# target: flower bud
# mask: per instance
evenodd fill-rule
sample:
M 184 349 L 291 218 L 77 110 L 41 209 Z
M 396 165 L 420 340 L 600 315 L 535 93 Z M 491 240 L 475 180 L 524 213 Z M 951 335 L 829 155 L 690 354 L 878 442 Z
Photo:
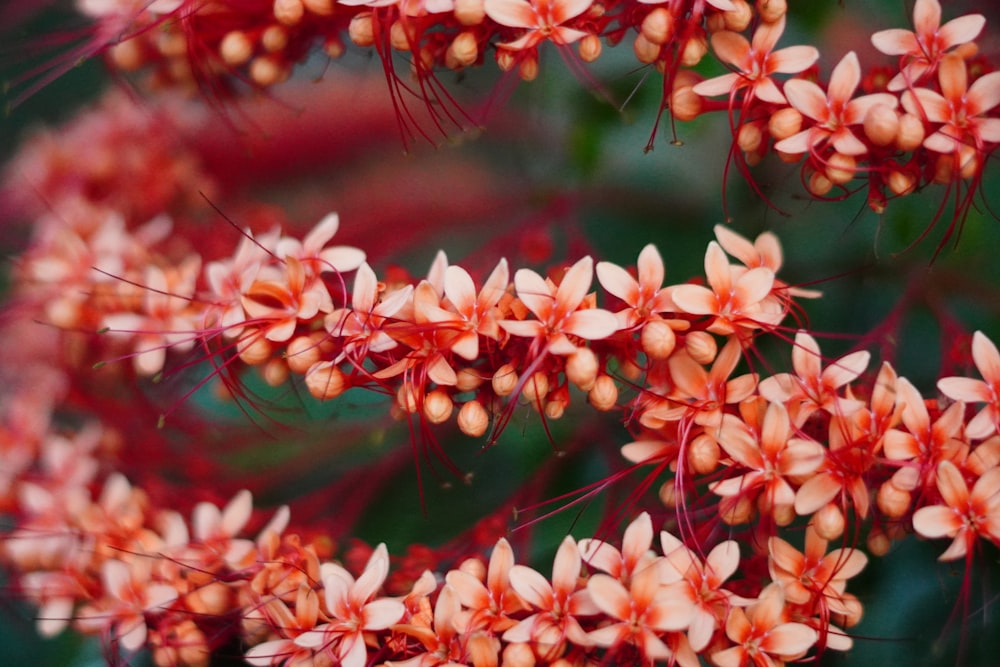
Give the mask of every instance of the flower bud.
M 681 64 L 686 67 L 694 67 L 699 64 L 701 60 L 708 51 L 708 45 L 707 38 L 703 30 L 698 28 L 695 34 L 684 43 L 681 53 Z
M 793 504 L 775 504 L 770 509 L 770 513 L 774 521 L 777 526 L 788 526 L 795 520 L 796 516 Z
M 673 352 L 676 346 L 676 335 L 668 323 L 661 319 L 652 319 L 645 323 L 640 334 L 640 340 L 643 351 L 651 360 L 662 360 L 668 358 Z
M 406 413 L 413 414 L 417 412 L 421 406 L 421 389 L 408 382 L 404 382 L 397 391 L 396 400 L 397 405 Z
M 896 111 L 886 104 L 876 104 L 869 109 L 864 118 L 863 127 L 866 136 L 874 145 L 882 147 L 887 146 L 895 141 L 899 131 L 899 117 Z
M 591 34 L 587 34 L 578 42 L 578 52 L 583 62 L 590 63 L 596 61 L 600 56 L 602 52 L 602 46 L 600 38 L 596 35 Z
M 320 400 L 330 400 L 340 395 L 347 387 L 347 381 L 340 369 L 331 362 L 320 362 L 310 369 L 305 376 L 305 383 L 308 390 L 314 397 Z
M 917 179 L 913 174 L 896 169 L 890 171 L 887 180 L 887 184 L 891 192 L 896 195 L 904 195 L 913 192 L 916 186 Z
M 567 358 L 565 365 L 566 378 L 581 390 L 588 391 L 594 386 L 599 368 L 599 363 L 596 355 L 590 348 L 581 347 Z
M 813 172 L 810 176 L 807 182 L 807 188 L 810 193 L 815 196 L 820 197 L 824 196 L 829 193 L 833 186 L 832 181 L 824 174 L 820 172 Z
M 662 504 L 669 509 L 673 509 L 677 507 L 679 497 L 677 492 L 677 488 L 675 480 L 671 479 L 670 480 L 663 482 L 658 489 L 658 496 Z
M 915 150 L 921 146 L 925 138 L 925 132 L 923 123 L 918 116 L 908 113 L 903 113 L 898 117 L 899 127 L 898 132 L 895 140 L 897 148 L 902 151 L 909 152 Z
M 348 30 L 348 35 L 352 42 L 358 46 L 363 47 L 368 47 L 374 45 L 374 30 L 372 22 L 372 16 L 370 12 L 356 14 L 351 20 Z
M 453 13 L 456 20 L 464 26 L 475 26 L 481 24 L 485 17 L 485 13 L 484 0 L 455 0 Z
M 722 15 L 724 19 L 726 29 L 735 32 L 742 32 L 748 28 L 753 18 L 753 10 L 750 5 L 746 0 L 731 0 L 736 9 L 723 12 Z
M 290 26 L 295 26 L 302 20 L 305 10 L 302 0 L 274 0 L 273 9 L 273 14 L 276 20 L 281 23 Z
M 718 352 L 718 347 L 714 336 L 706 332 L 700 331 L 695 331 L 687 334 L 684 339 L 686 351 L 691 358 L 698 363 L 703 365 L 707 365 L 713 362 Z
M 720 449 L 715 439 L 709 436 L 701 434 L 688 444 L 687 451 L 687 464 L 694 473 L 700 475 L 706 475 L 714 471 L 718 465 L 720 457 Z
M 463 392 L 473 391 L 483 384 L 484 379 L 478 370 L 470 368 L 462 368 L 456 373 L 457 379 L 455 387 L 458 392 Z
M 433 424 L 439 424 L 448 420 L 451 416 L 453 409 L 453 401 L 446 391 L 440 389 L 436 389 L 427 394 L 424 400 L 423 409 L 424 414 L 428 421 Z
M 262 32 L 260 39 L 261 44 L 265 50 L 271 53 L 282 51 L 285 49 L 288 43 L 288 33 L 286 29 L 279 25 L 271 25 Z
M 223 61 L 228 65 L 234 67 L 242 65 L 249 61 L 253 54 L 254 48 L 253 41 L 242 31 L 235 30 L 226 34 L 220 42 L 219 47 L 219 54 Z
M 774 23 L 783 17 L 787 12 L 787 4 L 786 0 L 757 0 L 756 4 L 758 15 L 763 22 L 770 23 Z
M 899 518 L 905 515 L 909 510 L 911 503 L 911 494 L 907 491 L 899 489 L 890 481 L 886 481 L 879 488 L 877 495 L 877 505 L 882 512 L 888 517 L 893 518 Z
M 728 525 L 733 526 L 747 523 L 750 519 L 753 513 L 753 502 L 745 495 L 737 495 L 722 498 L 719 502 L 719 514 L 722 521 Z
M 245 335 L 237 341 L 236 348 L 239 358 L 248 365 L 258 365 L 270 358 L 272 351 L 272 344 L 259 332 L 253 332 Z
M 832 541 L 837 540 L 843 533 L 846 523 L 845 518 L 840 508 L 835 503 L 829 503 L 815 513 L 812 520 L 812 524 L 818 536 L 825 540 Z
M 803 118 L 800 112 L 792 107 L 787 107 L 777 111 L 769 117 L 768 126 L 768 132 L 776 141 L 780 141 L 797 133 L 801 130 Z
M 841 185 L 846 183 L 853 179 L 857 170 L 857 164 L 856 159 L 852 156 L 839 153 L 835 153 L 828 158 L 824 169 L 824 173 L 831 183 Z
M 479 53 L 479 49 L 475 34 L 470 31 L 463 31 L 456 36 L 449 46 L 446 52 L 446 66 L 452 69 L 460 69 L 474 64 L 478 58 Z
M 458 414 L 457 421 L 459 427 L 462 432 L 472 437 L 480 437 L 485 433 L 489 425 L 490 420 L 487 411 L 479 401 L 475 400 L 471 400 L 463 404 Z
M 763 134 L 760 127 L 757 123 L 744 123 L 740 128 L 737 134 L 737 144 L 741 150 L 747 153 L 754 153 L 759 149 L 763 139 Z
M 272 86 L 285 80 L 289 73 L 288 69 L 273 58 L 265 56 L 261 56 L 253 59 L 250 64 L 249 71 L 250 77 L 256 85 L 263 87 Z
M 650 43 L 657 45 L 661 45 L 665 44 L 673 37 L 674 31 L 674 20 L 672 15 L 665 7 L 658 7 L 645 16 L 641 24 L 640 32 Z
M 521 396 L 528 402 L 536 406 L 541 403 L 546 399 L 549 389 L 549 382 L 547 374 L 543 372 L 535 372 L 526 380 L 522 387 Z
M 285 360 L 277 358 L 270 358 L 261 369 L 261 374 L 264 380 L 269 386 L 274 387 L 280 386 L 286 382 L 289 376 L 289 369 Z
M 328 16 L 334 13 L 335 0 L 301 0 L 306 10 L 314 14 L 322 16 Z
M 297 336 L 286 345 L 285 360 L 288 368 L 293 372 L 300 375 L 306 373 L 313 365 L 321 360 L 320 343 L 325 337 L 325 332 L 319 332 L 319 337 L 315 334 Z
M 537 58 L 529 56 L 520 61 L 518 68 L 519 77 L 524 81 L 529 82 L 536 79 L 539 71 L 539 67 Z
M 676 85 L 670 95 L 670 109 L 673 116 L 678 120 L 684 122 L 693 120 L 701 114 L 703 107 L 704 101 L 702 97 L 693 91 L 693 85 L 687 85 L 678 87 Z
M 518 380 L 518 376 L 512 364 L 507 363 L 500 367 L 494 374 L 491 381 L 494 393 L 499 396 L 507 396 L 511 394 L 517 386 Z
M 594 385 L 588 393 L 588 400 L 597 410 L 604 411 L 608 411 L 615 407 L 618 399 L 618 389 L 613 379 L 605 374 L 601 374 L 596 380 Z
M 649 64 L 654 62 L 658 59 L 660 52 L 660 46 L 652 42 L 648 39 L 640 32 L 633 41 L 633 47 L 634 53 L 638 61 L 645 64 Z
M 535 658 L 534 651 L 528 644 L 521 642 L 509 644 L 503 649 L 501 667 L 535 667 L 536 662 Z
M 887 554 L 891 546 L 891 541 L 887 535 L 876 527 L 871 530 L 866 540 L 869 553 L 875 556 L 883 556 Z
M 145 65 L 147 58 L 139 39 L 127 39 L 111 46 L 108 52 L 111 60 L 116 68 L 126 72 L 131 72 L 136 71 Z
M 400 51 L 407 52 L 411 51 L 413 42 L 412 37 L 403 21 L 397 20 L 390 25 L 390 43 L 393 48 Z

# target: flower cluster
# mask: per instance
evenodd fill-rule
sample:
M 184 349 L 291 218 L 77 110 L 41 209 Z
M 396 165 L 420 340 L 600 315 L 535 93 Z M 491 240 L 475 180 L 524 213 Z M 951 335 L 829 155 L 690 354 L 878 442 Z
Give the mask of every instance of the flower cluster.
M 383 262 L 391 230 L 345 240 L 338 213 L 302 217 L 316 223 L 302 233 L 273 207 L 243 201 L 236 150 L 212 157 L 205 118 L 175 100 L 142 107 L 115 95 L 61 131 L 36 134 L 6 172 L 0 201 L 32 228 L 14 263 L 0 327 L 0 563 L 13 590 L 33 604 L 38 633 L 49 638 L 70 629 L 101 638 L 111 658 L 148 651 L 157 667 L 201 666 L 233 654 L 258 667 L 495 665 L 785 665 L 851 649 L 865 609 L 849 582 L 904 537 L 938 540 L 940 561 L 964 561 L 967 578 L 984 551 L 1000 546 L 1000 350 L 984 332 L 957 338 L 969 348 L 928 394 L 861 343 L 837 358 L 824 354 L 801 304 L 821 294 L 787 280 L 782 245 L 771 231 L 750 239 L 718 224 L 703 254 L 703 275 L 670 278 L 658 246 L 645 244 L 633 264 L 608 261 L 596 249 L 567 244 L 565 262 L 521 266 L 522 256 L 456 264 L 441 250 L 420 276 Z M 462 126 L 467 119 L 434 74 L 480 65 L 492 50 L 499 68 L 533 80 L 545 42 L 592 62 L 606 45 L 630 40 L 637 60 L 664 75 L 662 108 L 681 121 L 725 110 L 734 144 L 729 156 L 745 175 L 769 154 L 798 165 L 812 197 L 846 196 L 862 180 L 872 209 L 936 182 L 954 196 L 956 222 L 966 214 L 1000 136 L 1000 77 L 976 46 L 987 19 L 973 13 L 944 22 L 938 0 L 915 0 L 912 30 L 879 30 L 870 42 L 897 65 L 866 71 L 853 51 L 840 58 L 825 81 L 818 75 L 819 50 L 810 45 L 778 46 L 790 19 L 784 0 L 426 0 L 77 1 L 94 25 L 94 47 L 122 70 L 150 72 L 153 86 L 206 88 L 221 99 L 246 83 L 263 89 L 285 80 L 319 43 L 334 58 L 350 43 L 376 49 L 392 89 L 391 123 Z M 598 415 L 624 437 L 578 436 L 572 448 L 615 457 L 607 478 L 555 500 L 592 499 L 632 472 L 644 477 L 588 538 L 561 535 L 549 576 L 514 558 L 531 550 L 530 524 L 508 532 L 509 510 L 541 501 L 560 456 L 448 544 L 409 544 L 402 555 L 351 537 L 354 522 L 402 460 L 463 476 L 438 439 L 443 434 L 492 446 L 521 415 L 538 422 L 561 455 L 560 427 Z M 302 462 L 276 450 L 260 467 L 220 464 L 214 455 L 238 451 L 279 393 L 313 410 L 364 402 L 409 427 L 413 447 L 357 464 L 358 475 L 322 470 L 326 487 L 274 498 L 263 478 L 287 482 L 317 464 L 318 437 Z M 249 425 L 219 424 L 215 405 L 241 409 Z M 713 77 L 700 61 L 710 53 L 730 71 Z M 415 84 L 396 73 L 394 53 L 405 54 Z M 207 233 L 206 215 L 226 217 L 230 227 Z M 426 114 L 402 103 L 411 92 L 426 101 Z

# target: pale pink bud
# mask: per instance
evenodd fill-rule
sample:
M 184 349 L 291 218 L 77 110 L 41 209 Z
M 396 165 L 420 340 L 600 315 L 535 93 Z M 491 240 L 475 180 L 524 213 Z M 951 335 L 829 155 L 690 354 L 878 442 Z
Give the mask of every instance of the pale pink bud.
M 275 358 L 271 358 L 266 362 L 261 371 L 261 374 L 264 380 L 269 386 L 274 387 L 280 386 L 286 382 L 289 376 L 289 369 L 287 364 L 283 359 Z
M 265 50 L 271 53 L 275 53 L 284 50 L 288 43 L 288 31 L 283 27 L 279 25 L 272 25 L 265 29 L 262 33 L 260 38 L 261 44 Z
M 857 168 L 857 164 L 856 159 L 852 156 L 839 153 L 835 153 L 828 158 L 824 171 L 827 178 L 834 184 L 843 184 L 848 182 L 854 178 Z
M 676 484 L 674 480 L 669 480 L 662 483 L 658 490 L 658 496 L 662 504 L 668 509 L 677 508 L 679 496 L 677 492 Z
M 335 0 L 301 0 L 304 6 L 309 12 L 322 16 L 328 16 L 333 13 L 334 9 Z
M 599 37 L 592 34 L 587 34 L 578 43 L 578 50 L 581 60 L 588 63 L 596 61 L 602 53 L 602 45 Z
M 695 74 L 692 78 L 686 78 L 692 82 L 681 85 L 681 78 L 680 73 L 675 80 L 675 84 L 670 97 L 670 111 L 676 119 L 683 122 L 694 120 L 702 113 L 704 99 L 692 90 L 699 79 Z
M 915 150 L 921 146 L 925 138 L 925 131 L 923 123 L 918 116 L 910 113 L 904 113 L 899 116 L 899 129 L 896 138 L 896 147 L 901 150 L 907 152 Z
M 698 28 L 695 34 L 684 43 L 681 53 L 681 64 L 686 67 L 694 67 L 699 64 L 702 59 L 708 51 L 708 41 L 703 29 Z
M 512 364 L 507 363 L 501 366 L 494 374 L 491 381 L 494 393 L 499 396 L 507 396 L 511 394 L 517 386 L 518 380 L 518 376 Z
M 753 502 L 745 495 L 736 495 L 722 498 L 719 503 L 719 515 L 721 520 L 728 525 L 734 526 L 746 523 L 749 521 L 753 513 Z
M 654 62 L 658 59 L 660 52 L 660 46 L 650 41 L 643 33 L 639 33 L 636 37 L 633 43 L 633 47 L 634 53 L 638 61 L 645 64 L 649 64 Z
M 338 367 L 329 362 L 321 362 L 305 374 L 305 383 L 308 390 L 314 397 L 320 400 L 330 400 L 340 395 L 347 387 L 347 382 L 345 377 Z
M 440 389 L 436 389 L 427 394 L 424 400 L 423 409 L 424 414 L 428 421 L 433 424 L 439 424 L 448 420 L 451 416 L 453 409 L 453 402 L 448 393 Z
M 397 50 L 406 52 L 411 51 L 413 42 L 413 35 L 408 31 L 406 26 L 402 21 L 396 20 L 390 25 L 390 43 L 393 48 Z
M 803 117 L 800 112 L 792 107 L 786 107 L 775 112 L 770 118 L 768 122 L 768 132 L 776 141 L 780 141 L 797 133 L 801 130 Z
M 866 541 L 869 553 L 877 557 L 885 556 L 888 552 L 891 546 L 891 541 L 886 534 L 877 528 L 873 528 Z
M 865 134 L 870 141 L 878 146 L 887 146 L 896 140 L 900 128 L 899 116 L 894 109 L 885 104 L 876 104 L 869 109 L 864 118 L 863 127 Z
M 684 340 L 685 344 L 685 348 L 690 357 L 699 364 L 707 365 L 713 362 L 717 354 L 718 350 L 717 343 L 713 335 L 702 331 L 694 331 L 686 335 Z
M 315 364 L 321 361 L 320 346 L 320 341 L 325 338 L 325 334 L 321 333 L 318 335 L 314 334 L 298 336 L 293 339 L 286 345 L 285 360 L 289 369 L 296 374 L 304 374 Z
M 590 348 L 581 347 L 567 358 L 565 366 L 565 372 L 568 380 L 583 391 L 589 391 L 593 386 L 596 380 L 599 367 L 599 363 L 596 355 Z
M 458 392 L 466 392 L 475 390 L 483 383 L 484 379 L 479 371 L 471 368 L 462 368 L 456 373 L 457 379 L 455 387 Z
M 909 511 L 911 503 L 911 496 L 910 492 L 898 488 L 890 480 L 883 483 L 879 488 L 876 499 L 878 508 L 887 516 L 891 518 L 900 518 Z
M 127 72 L 137 71 L 146 64 L 147 58 L 139 39 L 130 39 L 118 43 L 112 46 L 108 52 L 111 60 L 117 69 Z
M 888 187 L 893 194 L 898 195 L 903 195 L 911 193 L 915 188 L 917 180 L 913 174 L 898 170 L 892 170 L 889 174 L 887 180 Z
M 231 31 L 224 36 L 219 45 L 219 52 L 222 59 L 226 64 L 233 67 L 242 65 L 249 61 L 253 54 L 254 45 L 251 39 L 243 31 Z
M 501 667 L 534 667 L 536 663 L 534 652 L 528 644 L 524 643 L 511 643 L 506 646 L 502 653 L 502 660 Z
M 405 382 L 397 391 L 396 400 L 396 405 L 406 413 L 413 414 L 419 410 L 421 402 L 418 388 L 409 383 Z
M 471 65 L 475 63 L 479 54 L 479 49 L 475 34 L 470 31 L 464 31 L 455 37 L 449 46 L 446 52 L 446 66 L 452 69 L 460 69 Z
M 468 26 L 473 26 L 481 24 L 485 17 L 485 13 L 484 0 L 455 0 L 453 13 L 457 21 L 463 25 Z
M 668 358 L 673 352 L 676 346 L 676 336 L 673 330 L 664 320 L 649 320 L 643 327 L 640 337 L 640 341 L 644 352 L 650 359 L 659 360 Z
M 641 24 L 640 32 L 651 44 L 660 45 L 666 44 L 673 37 L 674 29 L 674 20 L 672 15 L 665 7 L 658 7 L 645 16 Z
M 520 78 L 524 81 L 529 82 L 536 79 L 539 71 L 539 67 L 537 59 L 529 56 L 524 58 L 518 65 L 518 71 Z
M 277 21 L 286 25 L 293 26 L 298 24 L 302 20 L 305 10 L 302 0 L 274 0 L 273 9 L 273 15 Z
M 763 134 L 760 127 L 757 123 L 744 123 L 740 128 L 737 134 L 737 144 L 741 150 L 747 153 L 752 153 L 758 150 L 763 140 Z
M 691 441 L 687 448 L 687 464 L 694 473 L 700 475 L 706 475 L 714 471 L 718 465 L 720 457 L 720 449 L 715 439 L 703 434 Z
M 549 391 L 549 382 L 547 374 L 543 372 L 534 372 L 526 381 L 523 386 L 521 395 L 525 400 L 534 405 L 544 401 Z
M 732 0 L 735 9 L 721 13 L 725 21 L 725 28 L 730 31 L 741 32 L 748 28 L 753 18 L 753 10 L 750 5 L 746 0 Z
M 839 539 L 843 532 L 846 524 L 844 515 L 839 507 L 833 503 L 829 503 L 815 513 L 812 520 L 812 524 L 818 536 L 825 540 L 832 541 Z
M 288 69 L 273 58 L 268 56 L 260 56 L 253 59 L 250 64 L 249 73 L 252 80 L 258 85 L 262 87 L 272 86 L 285 80 L 289 73 Z
M 773 505 L 770 509 L 770 513 L 776 525 L 781 526 L 785 526 L 789 525 L 795 520 L 796 516 L 793 505 L 789 504 Z M 766 498 L 763 494 L 760 498 Z
M 481 437 L 486 431 L 490 423 L 489 415 L 483 406 L 479 401 L 473 400 L 465 403 L 459 411 L 457 419 L 458 426 L 463 433 L 472 437 Z
M 245 363 L 252 366 L 261 364 L 271 356 L 272 350 L 272 344 L 261 333 L 255 332 L 247 335 L 237 341 L 236 348 L 239 358 Z
M 757 0 L 756 4 L 758 15 L 763 22 L 770 23 L 774 23 L 783 17 L 787 12 L 787 4 L 786 0 Z
M 820 197 L 824 196 L 829 193 L 833 187 L 833 183 L 824 173 L 818 172 L 813 172 L 810 176 L 807 182 L 807 188 L 812 195 Z
M 588 393 L 588 399 L 592 406 L 601 411 L 608 411 L 616 406 L 618 398 L 618 389 L 613 379 L 607 375 L 600 375 L 596 380 L 594 385 Z
M 372 22 L 371 12 L 359 13 L 351 19 L 348 30 L 348 35 L 351 41 L 358 46 L 365 47 L 374 45 L 374 30 Z

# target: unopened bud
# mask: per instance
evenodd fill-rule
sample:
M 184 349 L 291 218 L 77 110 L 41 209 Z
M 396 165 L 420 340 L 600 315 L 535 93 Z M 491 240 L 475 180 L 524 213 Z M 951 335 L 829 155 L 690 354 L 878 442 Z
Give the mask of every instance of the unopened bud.
M 876 104 L 869 109 L 864 118 L 863 127 L 865 134 L 870 141 L 877 146 L 887 146 L 896 141 L 900 125 L 899 116 L 895 110 L 886 104 Z
M 899 489 L 890 481 L 886 481 L 879 488 L 877 495 L 877 505 L 882 512 L 888 517 L 893 518 L 899 518 L 903 516 L 908 512 L 911 502 L 911 494 L 907 491 Z
M 741 150 L 747 153 L 753 153 L 759 149 L 763 139 L 763 134 L 760 127 L 757 123 L 744 123 L 740 128 L 737 134 L 737 144 Z
M 588 63 L 596 61 L 600 56 L 602 52 L 602 45 L 599 37 L 592 34 L 587 34 L 578 42 L 578 52 L 582 61 Z
M 866 540 L 869 554 L 879 557 L 886 555 L 891 547 L 891 541 L 886 534 L 874 527 Z
M 420 409 L 421 405 L 420 389 L 408 382 L 404 382 L 397 391 L 396 399 L 396 403 L 405 413 L 414 414 Z
M 439 424 L 448 420 L 451 416 L 453 409 L 453 402 L 448 393 L 441 389 L 436 389 L 427 394 L 424 400 L 423 409 L 424 414 L 428 421 L 433 424 Z
M 526 380 L 522 388 L 521 395 L 526 401 L 537 406 L 540 403 L 544 402 L 549 390 L 549 382 L 547 374 L 543 372 L 535 372 Z
M 706 332 L 700 331 L 695 331 L 687 334 L 684 339 L 686 352 L 693 360 L 702 365 L 707 365 L 713 362 L 718 352 L 718 346 L 714 336 Z
M 701 60 L 708 51 L 708 45 L 707 38 L 703 30 L 698 28 L 696 34 L 686 41 L 681 52 L 681 64 L 686 67 L 694 67 L 699 64 Z
M 907 152 L 915 150 L 921 146 L 925 138 L 925 131 L 923 123 L 918 116 L 910 113 L 903 113 L 898 117 L 899 127 L 896 139 L 896 146 L 899 150 Z
M 810 176 L 807 182 L 807 188 L 812 195 L 820 197 L 824 196 L 829 193 L 833 186 L 833 182 L 824 174 L 820 172 L 813 172 Z
M 800 112 L 792 107 L 786 107 L 775 112 L 770 118 L 768 122 L 768 132 L 776 141 L 780 141 L 797 133 L 801 130 L 803 118 Z
M 839 507 L 833 503 L 829 503 L 814 514 L 812 524 L 818 536 L 825 540 L 832 541 L 837 540 L 843 533 L 846 523 L 843 513 Z
M 658 7 L 645 16 L 641 24 L 640 32 L 648 41 L 656 45 L 661 45 L 665 44 L 673 37 L 674 29 L 674 19 L 671 13 L 665 7 Z
M 722 521 L 728 525 L 733 526 L 748 523 L 753 513 L 753 504 L 749 498 L 745 495 L 736 495 L 722 498 L 719 503 L 719 514 Z
M 593 386 L 596 380 L 599 367 L 599 363 L 596 355 L 590 348 L 581 347 L 567 358 L 565 366 L 565 373 L 568 380 L 583 391 L 589 391 Z
M 335 0 L 301 0 L 305 8 L 311 13 L 322 16 L 330 16 L 334 11 Z
M 509 643 L 503 650 L 502 655 L 502 661 L 500 667 L 535 667 L 536 661 L 533 649 L 526 642 Z
M 464 31 L 455 37 L 449 46 L 446 52 L 446 66 L 452 69 L 460 69 L 474 64 L 478 58 L 479 53 L 479 49 L 475 34 L 470 31 Z
M 314 334 L 298 336 L 292 339 L 286 346 L 285 360 L 289 369 L 296 374 L 304 374 L 315 364 L 321 360 L 320 343 L 325 336 L 325 332 L 319 332 L 319 336 Z
M 242 362 L 252 366 L 260 364 L 270 358 L 272 351 L 272 344 L 260 332 L 254 332 L 246 335 L 237 342 L 236 347 L 237 353 Z
M 463 25 L 468 26 L 473 26 L 481 24 L 485 17 L 485 13 L 484 0 L 455 0 L 453 13 L 456 20 Z
M 700 475 L 706 475 L 714 471 L 719 463 L 720 455 L 720 449 L 714 438 L 702 434 L 689 443 L 687 450 L 687 464 L 694 473 Z
M 783 17 L 787 12 L 787 4 L 786 0 L 757 0 L 757 12 L 761 20 L 767 23 L 774 23 Z
M 224 36 L 219 45 L 219 54 L 223 61 L 228 65 L 234 67 L 242 65 L 249 61 L 253 54 L 254 49 L 254 45 L 251 39 L 243 31 L 231 31 Z
M 305 10 L 302 0 L 274 0 L 273 9 L 273 14 L 276 20 L 281 23 L 290 26 L 295 26 L 302 20 Z
M 352 42 L 358 46 L 365 47 L 374 45 L 374 28 L 372 22 L 372 16 L 370 12 L 365 12 L 355 15 L 351 20 L 348 30 L 348 35 Z
M 660 52 L 660 46 L 650 41 L 644 34 L 640 32 L 633 41 L 633 47 L 634 53 L 638 61 L 645 64 L 650 64 L 654 62 L 659 58 Z
M 673 116 L 678 120 L 684 122 L 693 120 L 701 114 L 704 103 L 703 97 L 694 92 L 692 84 L 687 86 L 675 87 L 672 92 L 670 98 L 670 109 Z
M 824 170 L 826 177 L 834 184 L 842 185 L 853 179 L 857 170 L 857 164 L 856 159 L 852 156 L 839 153 L 834 153 L 827 160 Z
M 730 31 L 741 32 L 748 28 L 753 17 L 753 10 L 750 5 L 746 0 L 732 0 L 732 4 L 735 5 L 735 9 L 721 13 L 725 21 L 725 28 Z
M 493 375 L 491 382 L 494 393 L 499 396 L 507 396 L 511 394 L 517 386 L 518 380 L 518 376 L 512 364 L 507 363 L 500 367 Z
M 467 368 L 462 368 L 457 373 L 457 380 L 455 386 L 456 390 L 460 392 L 466 392 L 475 390 L 483 383 L 484 379 L 478 370 Z
M 346 389 L 347 381 L 341 370 L 331 362 L 320 362 L 305 374 L 305 383 L 308 390 L 314 397 L 320 400 L 330 400 L 340 395 Z
M 261 56 L 253 59 L 250 64 L 249 70 L 250 78 L 258 85 L 262 87 L 268 87 L 284 81 L 288 75 L 288 69 L 273 58 L 266 56 Z
M 490 421 L 488 412 L 478 400 L 473 400 L 464 403 L 458 413 L 457 422 L 459 427 L 462 432 L 472 437 L 480 437 L 486 432 Z
M 285 360 L 276 358 L 270 358 L 261 369 L 261 374 L 264 380 L 269 386 L 274 387 L 280 386 L 286 382 L 289 376 L 289 369 Z
M 285 49 L 288 43 L 288 31 L 283 27 L 279 25 L 271 25 L 262 32 L 260 39 L 261 44 L 265 50 L 271 53 L 282 51 Z
M 393 48 L 400 51 L 408 52 L 412 50 L 413 41 L 412 36 L 407 29 L 407 25 L 403 21 L 397 20 L 390 25 L 390 43 Z
M 646 322 L 640 335 L 640 340 L 643 351 L 650 359 L 661 360 L 668 358 L 673 352 L 676 347 L 676 335 L 668 323 L 660 319 L 653 319 Z
M 529 82 L 536 79 L 539 71 L 538 59 L 532 56 L 527 56 L 518 64 L 518 71 L 520 78 L 524 81 Z
M 607 411 L 612 409 L 617 404 L 618 396 L 618 391 L 617 386 L 612 378 L 607 375 L 600 375 L 596 380 L 594 385 L 588 393 L 588 400 L 595 408 L 601 411 Z
M 912 173 L 896 170 L 892 170 L 889 174 L 887 180 L 888 187 L 893 194 L 898 195 L 904 195 L 913 192 L 916 186 L 917 179 Z

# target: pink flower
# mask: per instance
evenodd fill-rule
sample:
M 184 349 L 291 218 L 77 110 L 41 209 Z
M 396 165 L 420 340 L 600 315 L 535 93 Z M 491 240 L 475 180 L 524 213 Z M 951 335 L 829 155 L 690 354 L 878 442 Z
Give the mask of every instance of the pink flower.
M 977 536 L 982 535 L 996 544 L 1000 544 L 1000 468 L 992 468 L 976 480 L 970 493 L 967 483 L 961 471 L 950 461 L 942 461 L 937 467 L 937 486 L 944 504 L 920 508 L 913 514 L 913 526 L 917 533 L 927 538 L 954 537 L 952 544 L 938 559 L 943 561 L 957 559 L 969 553 Z
M 897 29 L 882 30 L 872 35 L 871 42 L 882 53 L 901 56 L 902 70 L 888 83 L 888 91 L 898 91 L 910 87 L 935 68 L 943 56 L 949 49 L 973 40 L 982 30 L 986 22 L 985 17 L 979 14 L 964 15 L 941 25 L 941 7 L 938 0 L 917 0 L 914 5 L 913 22 L 916 31 Z
M 861 69 L 856 55 L 852 50 L 833 69 L 826 94 L 816 83 L 800 79 L 793 79 L 785 83 L 784 90 L 790 105 L 815 122 L 813 126 L 775 143 L 775 149 L 786 153 L 802 154 L 829 142 L 836 151 L 845 155 L 861 155 L 867 152 L 867 146 L 853 134 L 849 126 L 862 123 L 869 109 L 880 103 L 894 109 L 898 104 L 896 96 L 886 93 L 878 93 L 851 99 L 861 80 Z
M 938 389 L 950 399 L 971 403 L 984 403 L 988 404 L 966 425 L 966 436 L 975 439 L 987 438 L 998 430 L 1000 422 L 1000 354 L 995 344 L 981 332 L 976 331 L 972 341 L 972 355 L 976 366 L 984 380 L 975 380 L 971 378 L 957 377 L 942 378 L 937 382 Z
M 596 269 L 598 280 L 606 291 L 624 301 L 628 307 L 616 313 L 620 329 L 631 329 L 650 319 L 650 315 L 671 311 L 675 309 L 670 297 L 670 288 L 664 288 L 663 283 L 665 272 L 662 258 L 654 245 L 650 244 L 641 249 L 637 262 L 638 281 L 624 269 L 613 263 L 604 261 L 598 263 Z
M 762 23 L 754 33 L 752 43 L 740 34 L 725 29 L 712 34 L 711 43 L 719 59 L 733 67 L 736 71 L 703 81 L 693 87 L 694 92 L 702 96 L 731 95 L 742 88 L 748 88 L 747 100 L 755 98 L 774 104 L 786 104 L 786 99 L 770 76 L 776 73 L 799 73 L 810 67 L 819 57 L 819 51 L 813 46 L 795 46 L 773 51 L 785 27 L 786 20 L 784 15 L 775 23 Z
M 746 611 L 739 607 L 731 607 L 726 623 L 726 635 L 736 646 L 712 654 L 711 661 L 719 667 L 739 667 L 751 664 L 760 666 L 779 665 L 803 655 L 818 639 L 816 631 L 805 624 L 790 622 L 781 585 L 775 583 L 769 585 L 763 590 L 755 603 L 747 607 Z
M 512 50 L 523 50 L 533 48 L 546 39 L 558 45 L 567 45 L 584 37 L 589 33 L 561 25 L 588 10 L 593 4 L 592 0 L 506 0 L 485 0 L 484 7 L 487 16 L 502 26 L 528 29 L 527 33 L 512 42 L 501 43 L 497 46 Z

